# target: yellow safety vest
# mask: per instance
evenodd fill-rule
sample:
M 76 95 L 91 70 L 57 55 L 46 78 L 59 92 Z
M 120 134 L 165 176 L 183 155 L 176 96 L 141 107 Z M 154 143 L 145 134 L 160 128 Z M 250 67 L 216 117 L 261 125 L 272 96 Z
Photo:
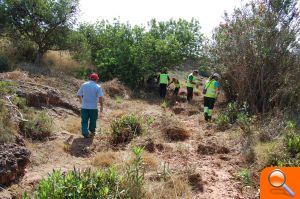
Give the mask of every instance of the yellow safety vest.
M 194 84 L 191 84 L 190 81 L 190 76 L 192 76 L 192 82 L 194 82 L 194 77 L 192 73 L 187 77 L 186 86 L 189 87 L 194 88 Z
M 168 74 L 160 74 L 160 84 L 168 84 Z
M 205 89 L 207 89 L 206 94 L 203 96 L 211 98 L 216 98 L 216 91 L 215 84 L 217 81 L 213 79 L 214 80 L 207 81 L 205 84 Z

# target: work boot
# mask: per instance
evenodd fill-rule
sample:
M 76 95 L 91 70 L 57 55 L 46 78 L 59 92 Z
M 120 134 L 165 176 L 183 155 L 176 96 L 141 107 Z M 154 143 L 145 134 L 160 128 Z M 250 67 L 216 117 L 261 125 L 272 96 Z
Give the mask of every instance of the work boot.
M 213 116 L 208 116 L 208 120 L 206 121 L 211 121 L 212 117 Z
M 208 117 L 208 113 L 204 113 L 205 122 L 206 121 L 208 121 L 209 115 Z

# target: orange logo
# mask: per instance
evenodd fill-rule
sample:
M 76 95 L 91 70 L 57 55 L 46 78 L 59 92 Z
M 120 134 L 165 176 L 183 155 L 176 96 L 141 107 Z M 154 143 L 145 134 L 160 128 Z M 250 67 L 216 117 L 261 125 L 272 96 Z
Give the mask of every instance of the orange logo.
M 300 167 L 283 167 L 279 168 L 275 167 L 268 167 L 263 170 L 261 174 L 260 181 L 260 198 L 263 199 L 292 199 L 290 198 L 300 199 Z

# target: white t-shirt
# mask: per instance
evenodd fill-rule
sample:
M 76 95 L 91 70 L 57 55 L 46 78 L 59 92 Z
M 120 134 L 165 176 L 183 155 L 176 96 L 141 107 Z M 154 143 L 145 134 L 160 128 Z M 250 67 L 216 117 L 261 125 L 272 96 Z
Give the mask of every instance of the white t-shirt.
M 97 104 L 99 101 L 99 97 L 103 97 L 103 92 L 100 85 L 93 81 L 88 81 L 81 85 L 81 86 L 77 93 L 77 96 L 82 96 L 83 99 L 82 104 L 82 109 L 97 109 Z

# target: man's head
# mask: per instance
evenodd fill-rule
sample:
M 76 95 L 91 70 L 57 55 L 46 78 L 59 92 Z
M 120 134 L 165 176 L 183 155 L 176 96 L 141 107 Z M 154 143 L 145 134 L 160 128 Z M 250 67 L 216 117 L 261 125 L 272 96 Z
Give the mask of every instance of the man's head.
M 165 66 L 162 70 L 162 73 L 167 74 L 167 72 L 168 72 L 166 67 Z
M 221 79 L 221 77 L 218 73 L 214 73 L 212 76 L 212 78 L 216 79 L 217 80 Z
M 194 76 L 197 76 L 198 74 L 198 70 L 194 70 L 193 73 Z
M 98 74 L 94 73 L 92 73 L 91 75 L 90 73 L 89 79 L 93 81 L 98 81 L 99 79 L 99 78 Z

